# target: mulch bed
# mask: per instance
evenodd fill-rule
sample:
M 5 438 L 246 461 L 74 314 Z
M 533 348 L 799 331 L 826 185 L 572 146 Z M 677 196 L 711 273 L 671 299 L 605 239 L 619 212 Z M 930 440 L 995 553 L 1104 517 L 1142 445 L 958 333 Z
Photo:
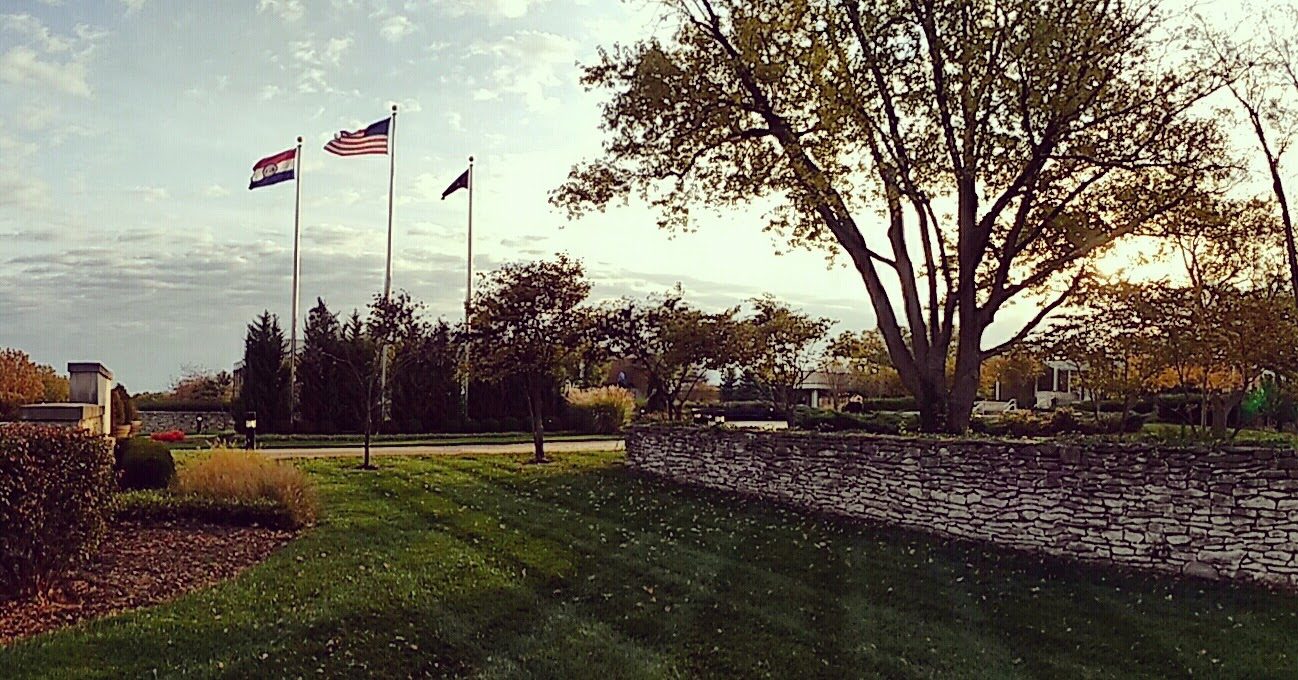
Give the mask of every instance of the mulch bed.
M 233 577 L 242 571 L 265 560 L 277 549 L 295 537 L 295 531 L 200 524 L 153 523 L 122 523 L 110 529 L 93 564 L 72 575 L 55 593 L 44 599 L 0 600 L 0 644 L 73 624 L 80 621 L 162 602 Z

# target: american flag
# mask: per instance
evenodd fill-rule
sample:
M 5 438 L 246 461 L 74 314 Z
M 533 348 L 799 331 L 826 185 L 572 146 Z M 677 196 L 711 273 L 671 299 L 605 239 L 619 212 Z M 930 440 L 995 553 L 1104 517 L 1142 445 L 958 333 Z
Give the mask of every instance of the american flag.
M 370 155 L 386 155 L 388 151 L 388 143 L 391 118 L 386 118 L 363 129 L 352 132 L 346 131 L 340 131 L 335 137 L 324 146 L 324 150 L 339 156 Z

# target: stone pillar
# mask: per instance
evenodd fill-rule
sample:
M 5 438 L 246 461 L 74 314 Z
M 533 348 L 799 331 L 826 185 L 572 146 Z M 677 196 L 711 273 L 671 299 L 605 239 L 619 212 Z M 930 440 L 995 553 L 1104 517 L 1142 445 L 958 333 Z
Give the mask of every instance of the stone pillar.
M 111 392 L 113 385 L 113 373 L 101 364 L 96 362 L 70 362 L 68 366 L 69 380 L 69 400 L 74 403 L 93 404 L 101 408 L 101 434 L 108 435 L 112 434 L 111 409 Z

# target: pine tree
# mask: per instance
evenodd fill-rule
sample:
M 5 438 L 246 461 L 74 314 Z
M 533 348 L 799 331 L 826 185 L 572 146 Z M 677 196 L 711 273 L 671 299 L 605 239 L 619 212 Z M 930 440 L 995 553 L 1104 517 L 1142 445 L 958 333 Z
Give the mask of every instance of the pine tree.
M 244 376 L 240 399 L 241 410 L 245 413 L 251 411 L 256 413 L 259 432 L 279 432 L 288 429 L 289 395 L 289 373 L 287 365 L 286 341 L 276 316 L 265 310 L 247 329 L 244 358 Z
M 421 324 L 415 331 L 402 339 L 395 351 L 393 365 L 398 368 L 391 377 L 392 417 L 397 426 L 408 431 L 447 431 L 459 420 L 460 401 L 459 386 L 456 374 L 456 360 L 458 349 L 453 342 L 450 329 L 444 320 L 434 325 Z
M 302 347 L 297 371 L 299 402 L 298 412 L 305 430 L 330 433 L 340 430 L 340 380 L 337 354 L 339 350 L 342 330 L 337 315 L 329 311 L 325 302 L 317 297 L 317 305 L 310 310 L 305 328 L 305 339 Z
M 727 367 L 722 372 L 722 377 L 720 387 L 720 397 L 722 401 L 734 401 L 739 381 L 739 376 L 737 371 L 732 367 Z

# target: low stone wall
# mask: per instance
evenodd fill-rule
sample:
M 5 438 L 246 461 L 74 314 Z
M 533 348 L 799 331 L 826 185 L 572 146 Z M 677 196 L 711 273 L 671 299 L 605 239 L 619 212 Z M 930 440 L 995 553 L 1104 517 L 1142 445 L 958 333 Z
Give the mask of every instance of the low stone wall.
M 178 429 L 190 434 L 198 432 L 197 419 L 200 415 L 203 419 L 203 431 L 209 433 L 224 431 L 234 429 L 234 421 L 229 413 L 221 411 L 188 412 L 180 411 L 142 411 L 138 412 L 142 425 L 142 432 L 147 434 L 155 432 L 173 430 Z
M 879 521 L 948 537 L 984 541 L 1027 551 L 1164 572 L 1228 580 L 1249 580 L 1291 587 L 1298 587 L 1298 457 L 1292 449 L 1229 447 L 1216 449 L 1168 448 L 1136 443 L 1087 443 L 945 440 L 840 434 L 748 432 L 714 428 L 646 427 L 631 430 L 626 445 L 628 465 L 633 469 L 687 483 L 770 498 L 814 510 Z

